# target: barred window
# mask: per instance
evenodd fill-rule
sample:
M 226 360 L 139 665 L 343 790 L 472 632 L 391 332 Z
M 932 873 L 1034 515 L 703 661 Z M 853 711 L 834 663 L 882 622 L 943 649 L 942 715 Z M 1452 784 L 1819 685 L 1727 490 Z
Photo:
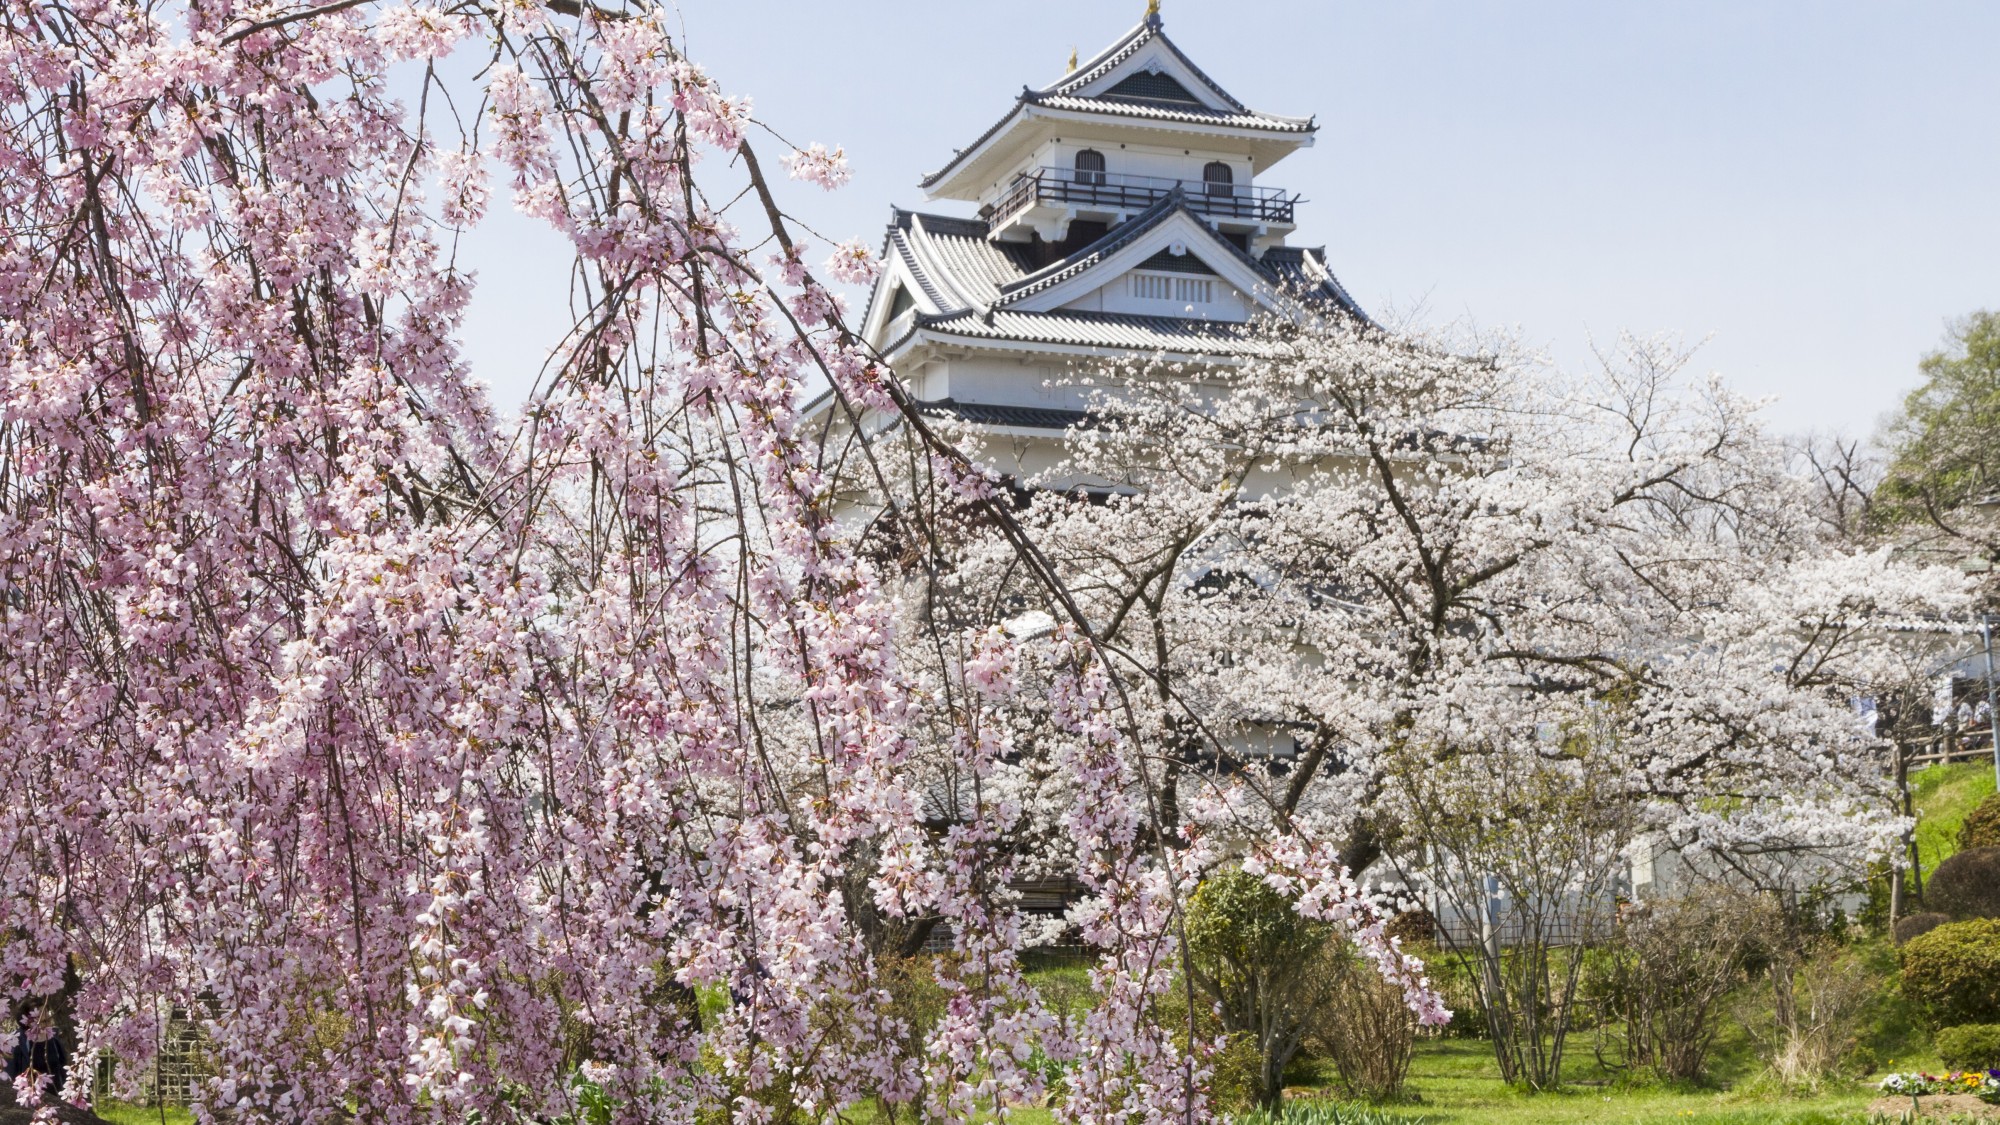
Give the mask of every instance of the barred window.
M 1205 278 L 1167 275 L 1135 272 L 1129 275 L 1129 292 L 1132 297 L 1141 299 L 1171 301 L 1181 304 L 1208 304 L 1214 300 L 1214 280 Z
M 1106 180 L 1105 171 L 1106 165 L 1104 156 L 1099 151 L 1086 149 L 1076 153 L 1074 160 L 1076 182 L 1087 184 L 1104 184 Z

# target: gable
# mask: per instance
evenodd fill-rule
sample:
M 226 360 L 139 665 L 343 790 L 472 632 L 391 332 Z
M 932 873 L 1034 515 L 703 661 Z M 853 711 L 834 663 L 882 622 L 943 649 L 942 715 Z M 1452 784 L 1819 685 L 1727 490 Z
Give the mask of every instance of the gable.
M 1197 255 L 1189 253 L 1175 254 L 1170 246 L 1160 251 L 1133 268 L 1141 270 L 1159 271 L 1214 276 L 1217 272 Z
M 1095 99 L 1142 101 L 1185 108 L 1226 113 L 1241 111 L 1230 98 L 1195 68 L 1161 36 L 1156 36 L 1129 56 L 1116 62 L 1101 73 L 1065 92 Z
M 1134 268 L 1059 307 L 1064 311 L 1181 318 L 1234 323 L 1246 322 L 1256 313 L 1258 302 L 1211 271 Z
M 1158 102 L 1196 107 L 1205 107 L 1203 102 L 1172 76 L 1163 72 L 1140 71 L 1125 77 L 1098 96 L 1107 99 Z
M 1100 257 L 1043 281 L 1031 281 L 1020 293 L 1003 298 L 1003 303 L 1027 311 L 1046 311 L 1066 307 L 1102 311 L 1143 311 L 1150 315 L 1178 315 L 1159 302 L 1226 305 L 1232 303 L 1246 316 L 1258 306 L 1277 307 L 1269 278 L 1181 204 Z M 1200 287 L 1174 280 L 1212 279 L 1213 302 L 1183 299 L 1182 294 L 1200 294 Z M 1146 309 L 1110 308 L 1114 295 L 1148 302 Z M 1134 272 L 1169 279 L 1136 287 L 1121 280 Z
M 935 293 L 923 283 L 905 256 L 907 247 L 898 236 L 901 232 L 893 231 L 885 249 L 886 267 L 871 290 L 860 335 L 878 349 L 893 343 L 891 330 L 897 319 L 911 313 L 940 312 L 942 306 Z

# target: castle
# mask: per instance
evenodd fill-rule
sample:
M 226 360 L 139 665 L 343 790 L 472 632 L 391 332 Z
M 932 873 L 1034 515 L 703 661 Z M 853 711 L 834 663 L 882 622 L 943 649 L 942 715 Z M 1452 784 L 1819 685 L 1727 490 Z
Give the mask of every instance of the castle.
M 1062 432 L 1084 418 L 1086 390 L 1068 377 L 1109 360 L 1157 357 L 1200 364 L 1227 363 L 1244 348 L 1240 327 L 1259 312 L 1296 300 L 1367 319 L 1328 267 L 1323 249 L 1290 245 L 1300 198 L 1267 180 L 1272 167 L 1315 140 L 1315 121 L 1253 111 L 1216 83 L 1168 38 L 1156 2 L 1139 25 L 1050 85 L 1022 91 L 1001 119 L 920 183 L 928 198 L 976 204 L 972 219 L 894 208 L 883 248 L 884 265 L 862 320 L 862 335 L 894 368 L 925 415 L 956 420 L 986 437 L 989 451 L 1011 450 L 998 469 L 1019 479 L 1058 461 Z

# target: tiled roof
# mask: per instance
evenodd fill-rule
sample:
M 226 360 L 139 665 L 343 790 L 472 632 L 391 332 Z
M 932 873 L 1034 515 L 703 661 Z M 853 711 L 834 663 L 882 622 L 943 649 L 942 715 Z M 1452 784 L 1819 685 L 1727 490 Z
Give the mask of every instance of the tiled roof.
M 1108 73 L 1118 65 L 1135 54 L 1148 43 L 1157 39 L 1215 96 L 1227 105 L 1246 113 L 1250 111 L 1206 74 L 1165 35 L 1161 18 L 1155 12 L 1111 45 L 1056 83 L 1034 92 L 1044 94 L 1068 94 L 1080 89 Z
M 999 243 L 986 238 L 987 228 L 983 222 L 897 210 L 894 214 L 890 235 L 891 244 L 916 276 L 919 284 L 940 309 L 950 310 L 994 303 L 1001 297 L 1001 288 L 1030 272 L 1025 248 L 1018 244 Z
M 1024 88 L 1012 108 L 968 146 L 957 151 L 944 166 L 920 180 L 920 186 L 928 188 L 943 180 L 951 171 L 1011 123 L 1026 105 L 1039 105 L 1057 109 L 1189 124 L 1214 125 L 1287 133 L 1311 133 L 1317 128 L 1312 119 L 1284 117 L 1253 111 L 1213 81 L 1165 35 L 1158 15 L 1151 15 L 1117 41 L 1056 83 L 1037 89 Z M 1116 68 L 1156 38 L 1209 92 L 1233 112 L 1098 96 L 1076 96 L 1076 92 Z
M 1164 221 L 1176 211 L 1185 208 L 1184 195 L 1176 188 L 1130 219 L 1107 232 L 1105 237 L 1066 258 L 1000 286 L 1000 303 L 1012 303 L 1036 292 L 1046 289 L 1090 268 Z
M 970 338 L 1138 351 L 1228 355 L 1250 351 L 1239 324 L 1178 317 L 1069 311 L 1031 312 L 996 310 L 987 315 L 971 311 L 945 316 L 920 316 L 912 330 Z
M 1366 315 L 1327 265 L 1324 248 L 1279 246 L 1268 248 L 1259 262 L 1265 272 L 1274 276 L 1287 292 L 1308 294 L 1324 292 L 1338 305 L 1365 319 Z
M 978 424 L 1015 426 L 1027 428 L 1061 430 L 1084 422 L 1090 416 L 1083 410 L 1061 409 L 978 403 L 961 403 L 947 397 L 946 399 L 915 403 L 916 410 L 925 415 L 950 418 Z
M 1085 346 L 1178 351 L 1231 351 L 1234 327 L 1200 319 L 1057 311 L 1031 314 L 1008 306 L 1089 269 L 1188 206 L 1176 191 L 1073 255 L 1039 269 L 1031 269 L 1024 244 L 991 241 L 984 222 L 895 210 L 888 234 L 889 251 L 901 258 L 939 313 L 917 317 L 917 327 L 953 335 Z M 1201 224 L 1214 237 L 1213 251 L 1234 256 L 1268 281 L 1270 290 L 1367 320 L 1366 315 L 1325 266 L 1323 251 L 1275 246 L 1257 259 Z
M 1054 84 L 1043 88 L 1040 93 L 1069 93 L 1099 78 L 1136 53 L 1155 37 L 1163 37 L 1163 22 L 1152 14 L 1146 19 Z M 1233 103 L 1233 99 L 1216 87 L 1215 92 Z
M 1163 103 L 1066 95 L 1027 95 L 1022 100 L 1056 109 L 1179 122 L 1213 125 L 1278 132 L 1304 133 L 1314 131 L 1317 125 L 1310 119 L 1290 118 L 1250 111 L 1229 113 L 1198 107 Z
M 1010 304 L 1086 270 L 1179 211 L 1188 209 L 1201 229 L 1210 233 L 1218 250 L 1240 260 L 1269 282 L 1273 292 L 1315 303 L 1329 303 L 1366 320 L 1366 315 L 1325 266 L 1322 252 L 1281 246 L 1267 249 L 1263 258 L 1258 258 L 1220 236 L 1189 207 L 1178 188 L 1135 217 L 1108 232 L 1107 237 L 1064 260 L 1010 284 L 1001 285 L 1001 305 Z

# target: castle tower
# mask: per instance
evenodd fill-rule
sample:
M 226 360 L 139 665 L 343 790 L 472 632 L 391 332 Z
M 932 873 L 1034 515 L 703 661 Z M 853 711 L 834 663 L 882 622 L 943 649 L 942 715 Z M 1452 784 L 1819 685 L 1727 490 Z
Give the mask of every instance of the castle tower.
M 1289 297 L 1366 319 L 1327 267 L 1322 249 L 1289 245 L 1300 199 L 1267 178 L 1274 165 L 1314 140 L 1315 121 L 1253 111 L 1216 83 L 1167 37 L 1155 4 L 1140 24 L 1048 86 L 1024 89 L 1001 119 L 920 183 L 929 199 L 975 203 L 974 219 L 894 209 L 884 248 L 885 265 L 863 319 L 863 337 L 890 360 L 926 413 L 967 423 L 1013 447 L 1013 463 L 995 466 L 1019 474 L 1053 462 L 1061 431 L 1083 418 L 1084 389 L 1051 385 L 1103 361 L 1156 355 L 1198 363 L 1227 363 L 1240 347 L 1234 327 Z

